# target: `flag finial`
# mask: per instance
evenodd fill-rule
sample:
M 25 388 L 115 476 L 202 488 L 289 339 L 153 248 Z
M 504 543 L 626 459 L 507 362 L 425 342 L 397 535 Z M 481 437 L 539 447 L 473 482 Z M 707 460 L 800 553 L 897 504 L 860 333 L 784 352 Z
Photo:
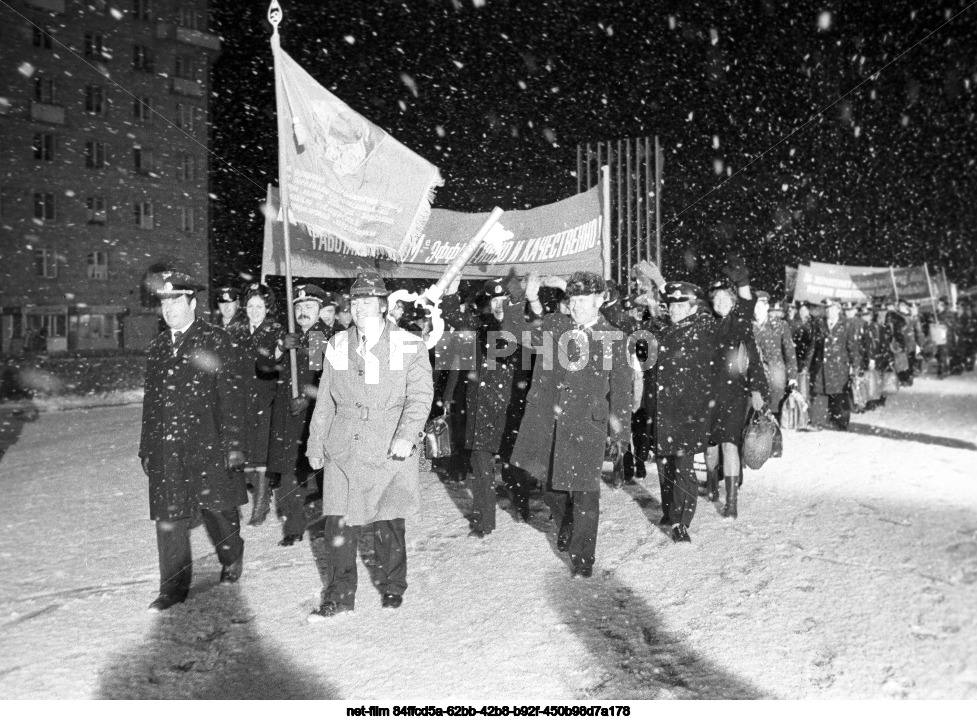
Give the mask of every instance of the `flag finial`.
M 277 34 L 279 25 L 283 16 L 283 11 L 278 1 L 279 0 L 271 0 L 269 7 L 267 16 L 268 20 L 274 29 L 274 33 Z

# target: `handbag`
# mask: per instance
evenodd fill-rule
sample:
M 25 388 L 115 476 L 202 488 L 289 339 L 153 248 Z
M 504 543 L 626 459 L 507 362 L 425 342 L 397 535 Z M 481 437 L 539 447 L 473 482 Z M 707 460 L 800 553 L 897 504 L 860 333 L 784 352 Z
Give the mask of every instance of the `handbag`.
M 867 391 L 864 376 L 860 374 L 857 374 L 850 379 L 848 390 L 851 410 L 857 413 L 862 413 L 865 409 L 867 401 Z
M 899 386 L 896 373 L 891 371 L 887 371 L 882 374 L 881 392 L 884 394 L 890 394 L 898 392 Z
M 788 394 L 781 407 L 781 427 L 793 430 L 800 430 L 808 427 L 810 423 L 809 404 L 796 388 Z
M 894 352 L 893 367 L 897 373 L 909 370 L 908 354 L 903 350 L 897 350 Z
M 881 399 L 882 393 L 882 382 L 880 370 L 875 369 L 870 369 L 865 375 L 867 397 L 869 401 L 877 401 Z
M 446 414 L 427 421 L 424 430 L 424 447 L 425 457 L 432 460 L 452 456 L 451 437 L 451 431 Z
M 806 368 L 798 372 L 798 390 L 801 396 L 805 399 L 810 398 L 810 375 L 809 370 Z
M 776 420 L 769 408 L 765 408 L 760 411 L 750 410 L 743 438 L 742 457 L 745 464 L 751 469 L 758 470 L 770 457 L 774 457 L 775 438 L 780 430 Z M 780 442 L 782 452 L 782 436 Z

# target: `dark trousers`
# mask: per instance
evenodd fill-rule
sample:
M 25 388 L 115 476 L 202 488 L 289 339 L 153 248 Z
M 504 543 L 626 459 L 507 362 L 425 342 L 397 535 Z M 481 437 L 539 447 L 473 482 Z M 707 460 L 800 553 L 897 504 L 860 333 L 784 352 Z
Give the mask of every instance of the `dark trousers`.
M 689 528 L 693 519 L 697 503 L 698 490 L 694 467 L 694 456 L 690 454 L 676 456 L 666 456 L 656 459 L 657 463 L 663 511 L 671 524 L 679 524 Z
M 323 585 L 322 602 L 331 601 L 350 608 L 354 607 L 357 578 L 356 556 L 360 527 L 346 525 L 341 516 L 325 516 L 321 524 L 316 524 L 312 539 L 312 551 Z M 403 595 L 407 587 L 407 565 L 404 518 L 373 522 L 372 528 L 375 558 L 378 577 L 377 586 L 382 594 Z
M 496 527 L 495 456 L 491 451 L 477 450 L 471 450 L 471 459 L 473 472 L 470 485 L 473 501 L 473 529 L 491 533 Z
M 298 536 L 304 533 L 306 525 L 304 509 L 309 491 L 306 482 L 314 474 L 300 473 L 281 473 L 280 478 L 280 483 L 274 490 L 275 505 L 277 513 L 283 522 L 283 534 Z
M 156 528 L 160 573 L 160 593 L 184 598 L 188 595 L 192 578 L 192 557 L 190 540 L 191 518 L 181 518 L 174 520 L 156 520 Z M 220 562 L 224 567 L 233 564 L 242 556 L 244 543 L 240 536 L 240 521 L 238 509 L 234 507 L 223 511 L 200 510 L 208 534 L 215 547 Z
M 599 491 L 590 492 L 576 491 L 554 491 L 550 486 L 544 494 L 544 500 L 551 510 L 559 532 L 570 535 L 570 540 L 567 550 L 573 566 L 590 568 L 594 565 L 599 517 Z
M 950 373 L 950 349 L 948 345 L 938 345 L 936 349 L 937 370 L 938 378 L 942 378 Z
M 644 408 L 640 408 L 632 414 L 631 426 L 632 436 L 632 448 L 625 453 L 623 461 L 623 469 L 625 477 L 631 478 L 635 476 L 645 477 L 645 469 L 644 462 L 647 458 L 649 453 L 651 436 L 647 413 Z

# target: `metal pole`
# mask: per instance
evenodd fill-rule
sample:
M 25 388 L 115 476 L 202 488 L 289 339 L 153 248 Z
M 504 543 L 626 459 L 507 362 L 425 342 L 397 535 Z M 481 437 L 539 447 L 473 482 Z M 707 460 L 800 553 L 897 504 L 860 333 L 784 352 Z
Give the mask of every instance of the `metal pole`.
M 581 193 L 583 189 L 582 187 L 583 183 L 582 172 L 583 169 L 582 164 L 582 147 L 578 142 L 577 149 L 577 166 L 576 164 L 577 172 L 577 194 Z
M 588 141 L 586 148 L 586 165 L 587 189 L 591 188 L 593 185 L 591 178 L 592 154 L 591 145 Z
M 268 19 L 274 28 L 271 43 L 273 50 L 279 142 L 291 142 L 292 129 L 287 124 L 288 111 L 287 103 L 283 101 L 283 91 L 279 86 L 279 69 L 278 57 L 280 50 L 280 39 L 278 27 L 283 15 L 281 7 L 277 0 L 272 0 L 268 12 Z M 279 152 L 279 183 L 280 203 L 283 222 L 285 266 L 286 279 L 287 327 L 289 333 L 295 333 L 295 322 L 292 304 L 293 300 L 292 275 L 290 256 L 290 225 L 288 211 L 288 184 L 283 165 L 281 152 Z M 289 356 L 292 398 L 299 398 L 297 357 L 295 349 L 289 349 Z
M 617 222 L 616 234 L 617 244 L 616 252 L 617 260 L 616 278 L 618 283 L 620 283 L 622 266 L 622 226 L 623 222 L 622 211 L 622 188 L 621 165 L 622 148 L 621 141 L 618 139 L 616 153 L 616 198 L 617 206 L 616 210 Z
M 603 144 L 602 140 L 596 143 L 596 162 L 599 174 L 599 178 L 602 183 L 603 174 L 602 176 L 603 170 L 602 169 L 604 164 L 602 158 Z
M 899 299 L 899 295 L 898 288 L 893 267 L 890 265 L 889 267 L 890 271 L 890 275 L 893 287 L 894 294 L 895 298 L 895 301 L 898 305 Z
M 933 312 L 935 317 L 937 312 L 936 305 L 936 300 L 934 296 L 930 275 L 928 271 L 928 264 L 924 262 L 924 272 L 926 276 L 927 284 L 931 302 Z
M 632 156 L 631 139 L 625 139 L 626 169 L 626 188 L 625 199 L 626 221 L 627 252 L 626 259 L 626 268 L 629 270 L 632 264 L 632 197 L 633 193 L 632 184 Z M 628 277 L 625 272 L 623 277 Z
M 611 236 L 610 221 L 611 217 L 610 204 L 610 169 L 609 165 L 601 165 L 602 195 L 602 256 L 604 267 L 604 278 L 609 279 L 611 275 Z
M 635 139 L 635 158 L 634 162 L 635 182 L 635 263 L 640 262 L 642 258 L 643 245 L 642 224 L 642 183 L 641 160 L 643 152 L 643 143 L 641 139 Z
M 662 266 L 661 233 L 661 217 L 660 200 L 662 184 L 662 167 L 661 152 L 658 135 L 654 136 L 655 148 L 655 204 L 656 226 L 656 264 L 660 270 Z
M 650 261 L 652 257 L 651 247 L 652 225 L 652 218 L 650 198 L 652 185 L 651 166 L 651 139 L 647 135 L 644 139 L 645 181 L 645 190 L 644 194 L 645 204 L 645 241 L 646 251 L 645 255 L 646 259 Z M 657 192 L 655 196 L 657 199 Z

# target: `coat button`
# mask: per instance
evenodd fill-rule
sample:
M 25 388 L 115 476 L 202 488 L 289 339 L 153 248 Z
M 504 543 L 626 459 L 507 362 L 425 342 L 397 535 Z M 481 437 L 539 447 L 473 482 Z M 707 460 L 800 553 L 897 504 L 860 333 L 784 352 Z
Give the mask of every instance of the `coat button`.
M 355 407 L 360 408 L 362 407 L 362 403 L 358 402 L 355 405 Z
M 353 436 L 353 440 L 358 441 L 360 438 L 359 434 L 354 434 Z
M 359 376 L 363 376 L 364 375 L 364 371 L 363 370 L 359 370 L 358 373 Z

